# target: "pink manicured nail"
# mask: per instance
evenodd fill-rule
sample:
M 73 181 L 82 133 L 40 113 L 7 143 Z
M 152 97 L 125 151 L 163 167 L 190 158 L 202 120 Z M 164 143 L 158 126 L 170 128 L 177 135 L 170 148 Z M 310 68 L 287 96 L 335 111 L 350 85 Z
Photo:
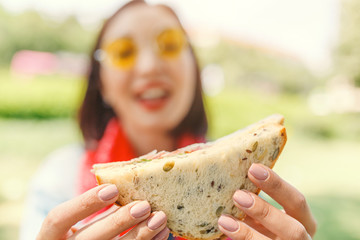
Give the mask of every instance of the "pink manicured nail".
M 249 171 L 256 179 L 261 180 L 265 180 L 267 179 L 269 175 L 267 170 L 259 165 L 257 164 L 252 164 L 249 170 Z
M 166 226 L 162 231 L 155 236 L 153 240 L 164 240 L 168 238 L 170 231 Z
M 226 230 L 231 232 L 235 232 L 239 227 L 239 224 L 233 218 L 223 215 L 219 218 L 218 223 L 218 224 L 224 228 Z
M 98 196 L 103 202 L 108 201 L 112 199 L 116 196 L 118 195 L 118 190 L 116 186 L 114 185 L 109 185 L 102 189 L 98 192 Z
M 251 195 L 243 191 L 239 190 L 237 190 L 234 195 L 233 198 L 239 205 L 243 207 L 248 208 L 252 206 L 254 202 L 254 200 Z
M 144 201 L 140 201 L 142 202 L 137 203 L 133 206 L 132 206 L 130 210 L 130 214 L 135 218 L 138 218 L 143 216 L 149 213 L 150 213 L 151 208 L 148 202 Z
M 160 212 L 155 213 L 155 215 L 151 217 L 148 221 L 147 226 L 152 230 L 154 230 L 161 226 L 165 221 L 166 220 L 166 216 L 164 212 L 160 211 Z

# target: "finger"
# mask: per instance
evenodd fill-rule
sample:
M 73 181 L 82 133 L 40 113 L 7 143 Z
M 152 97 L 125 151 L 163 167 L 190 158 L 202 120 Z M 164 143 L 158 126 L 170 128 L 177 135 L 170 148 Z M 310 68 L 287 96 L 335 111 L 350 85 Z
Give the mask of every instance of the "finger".
M 271 239 L 267 237 L 253 229 L 244 223 L 228 215 L 223 215 L 218 219 L 219 230 L 222 232 L 228 237 L 235 240 L 248 240 L 252 239 L 263 240 L 269 240 Z
M 164 240 L 168 239 L 170 232 L 170 231 L 166 226 L 162 231 L 157 234 L 152 240 Z
M 120 208 L 116 211 L 93 223 L 83 228 L 76 232 L 72 237 L 75 239 L 111 239 L 146 219 L 150 216 L 151 208 L 147 201 L 136 201 L 124 206 Z
M 138 240 L 151 239 L 154 237 L 163 230 L 166 226 L 167 217 L 166 216 L 164 212 L 160 211 L 161 212 L 156 212 L 152 214 L 152 215 L 149 219 L 144 221 L 137 226 L 130 230 L 127 234 L 120 238 L 122 240 L 131 240 L 136 239 Z
M 107 216 L 113 213 L 119 209 L 121 207 L 119 206 L 114 204 L 110 207 L 105 209 L 103 209 L 96 213 L 90 216 L 92 218 L 87 221 L 83 223 L 83 222 L 81 222 L 82 224 L 80 225 L 76 224 L 79 228 L 83 228 L 101 219 L 102 219 Z
M 170 231 L 166 226 L 164 229 L 159 232 L 156 236 L 151 239 L 153 240 L 164 240 L 168 239 L 170 232 Z M 114 240 L 123 240 L 123 238 L 121 237 L 116 237 L 118 238 L 114 238 Z
M 37 239 L 59 239 L 66 235 L 70 228 L 79 221 L 113 203 L 116 201 L 118 195 L 118 191 L 115 185 L 109 185 L 105 184 L 100 186 L 96 187 L 73 199 L 63 203 L 59 205 L 49 212 L 48 216 L 45 219 L 42 226 Z
M 243 221 L 246 224 L 250 227 L 262 234 L 272 239 L 273 239 L 277 236 L 275 234 L 270 231 L 257 221 L 250 217 L 251 216 L 246 215 L 246 216 Z
M 282 239 L 308 239 L 307 232 L 303 225 L 300 222 L 276 208 L 259 197 L 255 194 L 239 190 L 235 192 L 233 197 L 235 205 L 243 211 L 246 212 L 244 213 L 257 221 L 266 228 Z
M 252 166 L 250 167 L 248 176 L 251 181 L 258 187 L 265 192 L 283 207 L 286 213 L 296 219 L 303 224 L 306 229 L 311 236 L 315 235 L 317 223 L 315 219 L 311 212 L 310 208 L 303 194 L 301 193 L 294 187 L 282 179 L 273 171 L 265 166 L 261 164 L 252 164 Z

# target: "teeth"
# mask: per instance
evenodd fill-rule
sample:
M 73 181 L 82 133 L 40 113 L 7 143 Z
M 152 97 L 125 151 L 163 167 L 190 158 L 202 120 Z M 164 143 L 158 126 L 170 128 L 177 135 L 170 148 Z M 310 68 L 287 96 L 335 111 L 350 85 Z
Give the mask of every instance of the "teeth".
M 140 97 L 141 99 L 148 100 L 164 97 L 166 95 L 166 91 L 160 88 L 152 88 L 143 92 Z

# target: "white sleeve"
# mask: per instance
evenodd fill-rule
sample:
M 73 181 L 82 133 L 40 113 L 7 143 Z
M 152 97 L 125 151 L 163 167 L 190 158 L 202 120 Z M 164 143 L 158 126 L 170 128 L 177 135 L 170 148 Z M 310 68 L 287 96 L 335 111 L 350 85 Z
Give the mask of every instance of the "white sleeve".
M 40 167 L 30 183 L 28 195 L 25 203 L 23 219 L 21 224 L 19 238 L 20 240 L 35 239 L 40 229 L 42 223 L 49 211 L 59 204 L 76 196 L 76 189 L 78 177 L 79 164 L 84 152 L 83 148 L 79 145 L 71 145 L 58 150 L 51 154 Z

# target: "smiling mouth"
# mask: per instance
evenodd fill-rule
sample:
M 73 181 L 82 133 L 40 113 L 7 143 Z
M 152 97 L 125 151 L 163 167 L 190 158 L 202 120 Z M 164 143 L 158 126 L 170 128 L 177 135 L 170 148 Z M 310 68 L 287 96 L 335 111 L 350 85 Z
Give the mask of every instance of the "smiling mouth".
M 143 108 L 152 111 L 161 109 L 168 101 L 170 97 L 170 92 L 162 88 L 156 87 L 152 87 L 154 88 L 149 88 L 137 95 L 137 100 Z

